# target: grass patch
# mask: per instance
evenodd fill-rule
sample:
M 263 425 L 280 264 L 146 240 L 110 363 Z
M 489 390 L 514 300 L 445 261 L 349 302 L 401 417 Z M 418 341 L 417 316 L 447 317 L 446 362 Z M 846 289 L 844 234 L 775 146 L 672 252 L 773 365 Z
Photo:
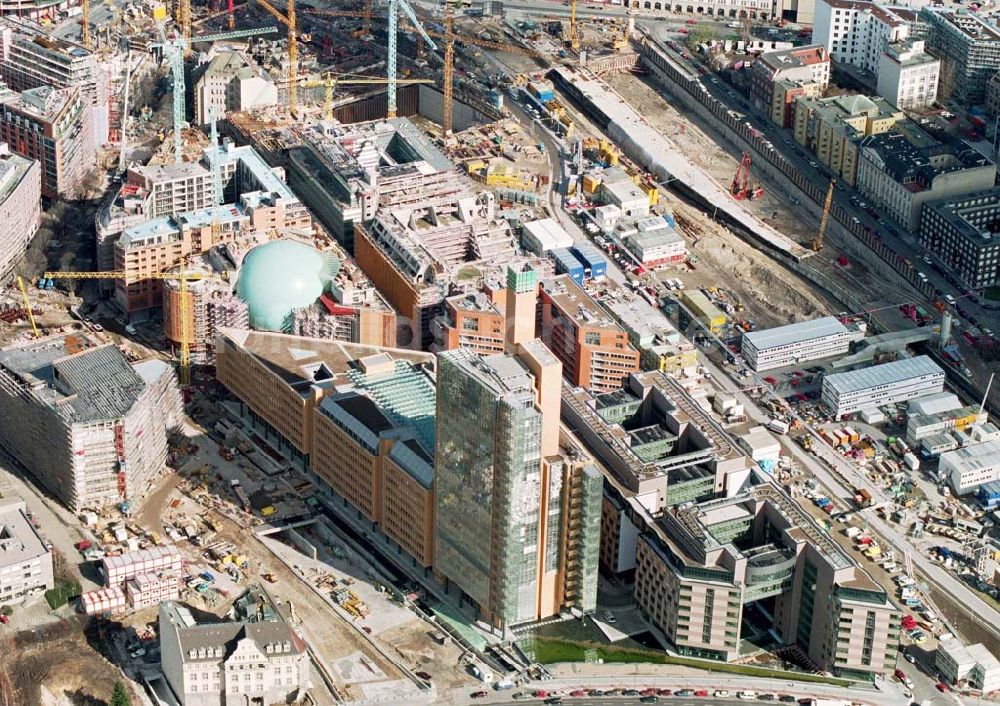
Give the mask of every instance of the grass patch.
M 526 642 L 521 646 L 540 663 L 577 662 L 585 661 L 587 653 L 607 663 L 644 663 L 678 665 L 710 671 L 737 674 L 747 676 L 815 683 L 823 683 L 846 687 L 856 683 L 851 680 L 806 673 L 784 671 L 748 665 L 724 663 L 685 657 L 675 657 L 662 652 L 635 648 L 618 647 L 594 642 L 574 642 L 556 639 L 537 637 Z
M 80 583 L 74 580 L 68 580 L 59 582 L 51 589 L 45 592 L 44 596 L 51 609 L 55 610 L 65 605 L 72 598 L 81 594 L 82 590 Z
M 1000 300 L 1000 287 L 996 286 L 992 286 L 986 288 L 983 293 L 983 295 L 986 299 L 995 301 Z

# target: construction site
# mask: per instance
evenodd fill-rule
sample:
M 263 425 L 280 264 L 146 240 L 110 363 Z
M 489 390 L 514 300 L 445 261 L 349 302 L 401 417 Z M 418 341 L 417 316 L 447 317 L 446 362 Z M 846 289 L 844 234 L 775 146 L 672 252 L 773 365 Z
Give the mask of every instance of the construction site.
M 58 617 L 99 630 L 100 674 L 114 664 L 161 703 L 199 703 L 168 667 L 170 631 L 243 622 L 269 639 L 261 654 L 295 656 L 311 703 L 429 703 L 490 692 L 528 684 L 541 672 L 516 641 L 542 619 L 568 623 L 586 612 L 605 634 L 617 634 L 598 602 L 598 552 L 624 552 L 601 533 L 622 531 L 627 518 L 613 510 L 590 442 L 559 418 L 569 397 L 598 396 L 588 420 L 643 406 L 627 390 L 633 375 L 669 380 L 685 410 L 747 475 L 754 462 L 726 434 L 782 435 L 803 425 L 770 425 L 812 402 L 789 376 L 790 398 L 778 402 L 738 357 L 742 334 L 823 317 L 901 329 L 899 281 L 849 232 L 829 180 L 811 203 L 767 161 L 778 145 L 752 147 L 697 111 L 664 76 L 691 56 L 657 37 L 686 34 L 636 8 L 565 5 L 505 10 L 495 1 L 363 0 L 331 7 L 295 0 L 146 3 L 81 1 L 0 18 L 0 139 L 0 213 L 29 230 L 37 220 L 53 234 L 30 259 L 31 236 L 11 241 L 8 286 L 0 292 L 0 446 L 28 482 L 12 486 L 53 526 L 52 543 L 81 589 L 66 608 L 15 612 L 14 628 L 27 632 Z M 542 509 L 547 583 L 510 626 L 466 593 L 460 562 L 441 563 L 440 361 L 468 352 L 467 372 L 517 386 L 517 405 L 544 416 L 546 477 L 516 502 Z M 645 428 L 626 432 L 636 456 L 692 453 L 692 432 Z M 670 499 L 708 489 L 707 474 L 684 467 L 635 512 L 653 524 Z M 24 125 L 61 126 L 57 159 L 27 139 Z M 68 203 L 88 220 L 81 227 L 20 205 L 28 191 L 43 213 Z M 456 480 L 452 500 L 472 507 L 488 491 Z M 691 67 L 693 94 L 720 82 Z M 452 508 L 455 536 L 486 531 L 470 525 Z M 525 360 L 485 365 L 474 354 L 512 358 L 514 348 Z M 744 392 L 776 419 L 743 409 Z M 455 401 L 454 420 L 484 414 Z M 797 476 L 785 455 L 777 480 Z M 711 406 L 732 392 L 728 415 Z M 815 525 L 830 512 L 809 508 Z M 218 683 L 211 698 L 231 698 Z M 934 336 L 922 325 L 913 340 Z

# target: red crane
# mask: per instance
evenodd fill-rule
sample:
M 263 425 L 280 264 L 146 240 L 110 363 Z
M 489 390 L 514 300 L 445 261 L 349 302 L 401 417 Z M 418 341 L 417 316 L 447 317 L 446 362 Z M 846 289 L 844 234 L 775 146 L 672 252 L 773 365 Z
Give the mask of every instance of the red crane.
M 745 199 L 750 200 L 758 198 L 764 194 L 764 188 L 758 183 L 752 182 L 750 175 L 751 157 L 749 152 L 744 151 L 731 184 L 730 191 L 731 195 L 737 200 L 741 200 Z

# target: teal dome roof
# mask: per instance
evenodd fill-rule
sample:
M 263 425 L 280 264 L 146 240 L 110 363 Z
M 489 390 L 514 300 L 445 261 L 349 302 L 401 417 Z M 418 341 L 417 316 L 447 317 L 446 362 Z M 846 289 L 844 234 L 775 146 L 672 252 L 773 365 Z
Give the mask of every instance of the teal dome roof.
M 339 270 L 339 259 L 331 253 L 321 252 L 308 245 L 288 240 L 276 240 L 254 248 L 245 257 L 238 276 L 236 293 L 248 306 L 251 326 L 257 329 L 280 331 L 288 329 L 288 317 L 292 310 L 312 305 L 328 286 Z

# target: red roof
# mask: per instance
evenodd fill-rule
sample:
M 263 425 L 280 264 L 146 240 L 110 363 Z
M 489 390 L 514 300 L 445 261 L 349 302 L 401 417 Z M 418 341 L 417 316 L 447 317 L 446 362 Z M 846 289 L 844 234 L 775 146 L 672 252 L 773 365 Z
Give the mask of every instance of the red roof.
M 357 313 L 357 308 L 343 306 L 335 302 L 329 295 L 324 293 L 320 296 L 320 300 L 327 310 L 332 315 L 345 315 Z

